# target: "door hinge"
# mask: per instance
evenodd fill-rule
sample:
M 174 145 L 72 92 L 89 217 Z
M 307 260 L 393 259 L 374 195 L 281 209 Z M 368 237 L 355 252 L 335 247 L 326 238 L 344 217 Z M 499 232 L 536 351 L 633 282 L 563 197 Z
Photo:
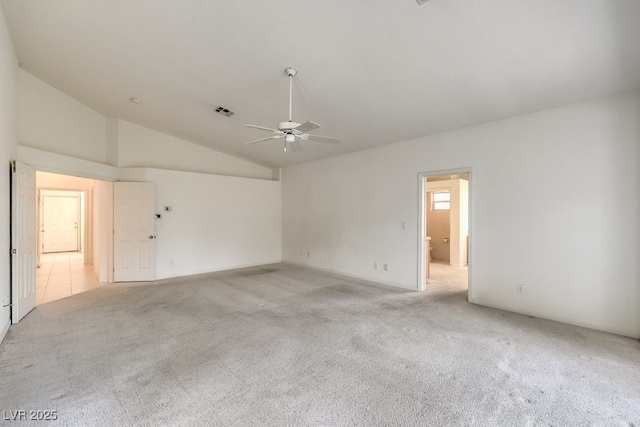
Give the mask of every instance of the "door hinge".
M 11 250 L 11 254 L 13 255 L 17 254 L 17 250 L 14 248 L 12 249 Z
M 11 163 L 12 171 L 14 173 L 16 173 L 16 162 L 14 159 Z

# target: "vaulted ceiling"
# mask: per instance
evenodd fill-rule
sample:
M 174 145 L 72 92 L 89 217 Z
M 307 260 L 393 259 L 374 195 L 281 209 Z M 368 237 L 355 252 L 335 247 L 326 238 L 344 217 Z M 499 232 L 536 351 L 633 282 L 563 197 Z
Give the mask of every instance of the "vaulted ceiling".
M 247 0 L 243 1 L 201 0 L 1 0 L 21 68 L 106 116 L 122 118 L 218 150 L 269 166 L 285 166 L 564 105 L 640 87 L 640 0 L 430 0 L 420 7 L 415 0 Z M 248 145 L 244 143 L 270 134 L 242 126 L 251 123 L 272 128 L 288 118 L 288 79 L 283 70 L 290 66 L 299 70 L 294 82 L 293 119 L 300 123 L 312 119 L 323 126 L 314 133 L 341 138 L 339 145 L 305 141 L 303 152 L 283 152 L 280 140 Z M 236 112 L 229 118 L 211 110 L 220 105 Z M 137 105 L 129 101 L 133 96 L 143 101 Z

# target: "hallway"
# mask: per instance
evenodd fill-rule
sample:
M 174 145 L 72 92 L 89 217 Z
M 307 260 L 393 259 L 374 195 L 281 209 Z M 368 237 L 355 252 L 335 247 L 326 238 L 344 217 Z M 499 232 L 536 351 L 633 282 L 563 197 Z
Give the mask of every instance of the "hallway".
M 36 272 L 36 304 L 39 305 L 97 288 L 106 284 L 98 281 L 90 265 L 85 265 L 82 252 L 63 252 L 57 253 L 41 254 L 41 265 Z

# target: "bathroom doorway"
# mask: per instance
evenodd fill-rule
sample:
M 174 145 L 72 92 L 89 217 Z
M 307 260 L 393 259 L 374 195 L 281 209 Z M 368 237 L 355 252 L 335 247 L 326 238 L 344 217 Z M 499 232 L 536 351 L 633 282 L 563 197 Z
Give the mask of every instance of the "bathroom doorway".
M 419 290 L 453 293 L 464 295 L 467 300 L 471 300 L 469 281 L 470 247 L 470 169 L 425 173 L 420 175 L 420 211 L 422 225 L 420 232 L 420 257 Z

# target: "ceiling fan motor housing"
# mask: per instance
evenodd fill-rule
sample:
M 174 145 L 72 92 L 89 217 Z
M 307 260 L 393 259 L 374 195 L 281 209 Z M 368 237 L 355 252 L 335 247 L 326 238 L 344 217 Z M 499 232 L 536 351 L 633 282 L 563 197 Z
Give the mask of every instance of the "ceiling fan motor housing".
M 292 121 L 287 121 L 279 123 L 278 128 L 278 129 L 282 131 L 291 130 L 299 126 L 300 126 L 300 124 Z

